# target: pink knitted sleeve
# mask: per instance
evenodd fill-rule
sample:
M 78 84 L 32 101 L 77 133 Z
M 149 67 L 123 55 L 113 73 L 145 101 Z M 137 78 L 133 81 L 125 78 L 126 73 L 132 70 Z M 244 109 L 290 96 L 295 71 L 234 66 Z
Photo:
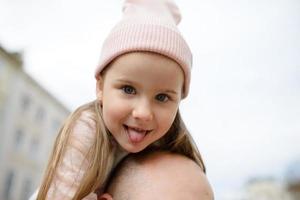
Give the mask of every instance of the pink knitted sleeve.
M 89 112 L 83 112 L 76 123 L 73 130 L 70 135 L 66 151 L 62 159 L 61 163 L 56 170 L 55 175 L 48 192 L 47 197 L 48 200 L 58 200 L 56 199 L 65 200 L 71 200 L 75 194 L 78 187 L 85 173 L 88 168 L 89 161 L 86 157 L 91 146 L 92 146 L 95 136 L 95 124 L 91 117 Z M 94 192 L 84 198 L 84 200 L 97 200 L 97 196 Z

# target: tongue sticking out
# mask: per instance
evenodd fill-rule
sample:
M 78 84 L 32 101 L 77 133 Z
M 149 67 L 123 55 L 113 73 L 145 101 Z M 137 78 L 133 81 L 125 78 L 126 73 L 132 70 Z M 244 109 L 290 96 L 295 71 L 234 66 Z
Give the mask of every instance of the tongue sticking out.
M 129 138 L 131 142 L 136 143 L 141 142 L 145 136 L 146 135 L 146 131 L 137 131 L 131 128 L 127 128 Z

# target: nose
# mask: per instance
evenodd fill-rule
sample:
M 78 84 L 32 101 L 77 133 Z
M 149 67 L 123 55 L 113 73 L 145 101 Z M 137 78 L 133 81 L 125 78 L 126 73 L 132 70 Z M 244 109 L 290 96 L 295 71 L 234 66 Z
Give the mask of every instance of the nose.
M 143 121 L 151 121 L 153 118 L 153 114 L 150 102 L 147 100 L 140 100 L 140 101 L 136 103 L 132 112 L 132 116 L 136 119 Z

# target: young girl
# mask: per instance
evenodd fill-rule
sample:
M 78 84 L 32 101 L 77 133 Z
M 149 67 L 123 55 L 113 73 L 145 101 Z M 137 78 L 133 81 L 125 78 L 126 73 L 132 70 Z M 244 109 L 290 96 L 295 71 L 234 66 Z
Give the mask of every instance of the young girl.
M 188 156 L 197 162 L 205 173 L 205 168 L 199 152 L 181 118 L 178 109 L 180 101 L 188 95 L 192 55 L 188 46 L 176 26 L 180 21 L 180 13 L 176 5 L 170 0 L 125 0 L 123 8 L 123 18 L 112 30 L 108 37 L 104 42 L 100 61 L 95 74 L 97 82 L 96 86 L 97 100 L 80 107 L 69 116 L 60 131 L 55 143 L 38 195 L 38 200 L 51 199 L 97 199 L 97 195 L 101 194 L 110 173 L 120 160 L 129 153 L 135 153 L 147 149 L 153 150 L 157 149 L 173 151 Z

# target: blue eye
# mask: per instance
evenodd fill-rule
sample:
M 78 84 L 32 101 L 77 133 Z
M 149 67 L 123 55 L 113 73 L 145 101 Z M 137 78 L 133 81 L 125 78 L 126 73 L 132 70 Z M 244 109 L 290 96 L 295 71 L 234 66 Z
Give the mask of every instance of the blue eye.
M 135 94 L 136 93 L 135 89 L 131 86 L 125 85 L 127 86 L 123 86 L 121 89 L 127 94 Z
M 165 102 L 169 100 L 169 97 L 165 94 L 159 94 L 156 96 L 156 100 L 163 102 Z

